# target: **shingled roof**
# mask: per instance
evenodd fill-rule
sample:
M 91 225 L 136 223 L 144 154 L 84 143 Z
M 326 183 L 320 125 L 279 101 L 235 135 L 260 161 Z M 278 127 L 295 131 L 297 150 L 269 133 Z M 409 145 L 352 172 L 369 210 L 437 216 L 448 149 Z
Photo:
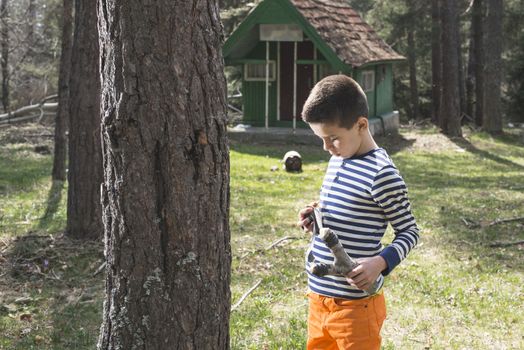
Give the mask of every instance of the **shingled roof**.
M 340 0 L 289 0 L 305 18 L 315 29 L 321 37 L 330 47 L 344 63 L 356 67 L 369 63 L 380 61 L 404 60 L 405 58 L 397 53 L 377 35 L 375 31 L 365 22 L 356 11 L 352 9 L 346 1 Z

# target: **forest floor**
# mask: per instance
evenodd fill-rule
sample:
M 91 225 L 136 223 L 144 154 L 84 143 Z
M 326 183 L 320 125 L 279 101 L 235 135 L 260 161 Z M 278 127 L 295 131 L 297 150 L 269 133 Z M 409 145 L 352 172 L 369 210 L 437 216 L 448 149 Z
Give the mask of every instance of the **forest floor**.
M 449 139 L 430 127 L 404 127 L 399 134 L 378 138 L 378 143 L 389 152 L 408 185 L 413 211 L 421 230 L 421 242 L 405 261 L 386 279 L 385 290 L 389 314 L 383 328 L 383 349 L 524 349 L 524 315 L 521 311 L 524 300 L 524 243 L 524 224 L 522 220 L 503 222 L 497 220 L 524 217 L 524 129 L 507 129 L 504 136 L 494 137 L 465 128 L 465 138 Z M 79 242 L 64 236 L 67 184 L 51 182 L 52 128 L 33 124 L 0 129 L 0 349 L 93 349 L 97 342 L 104 292 L 104 272 L 96 274 L 103 262 L 103 246 L 101 242 Z M 282 144 L 247 144 L 231 143 L 231 207 L 230 216 L 233 258 L 232 283 L 232 305 L 254 285 L 259 285 L 231 314 L 231 349 L 302 349 L 305 345 L 307 302 L 305 295 L 306 277 L 303 267 L 304 253 L 310 237 L 294 226 L 298 210 L 317 196 L 329 156 L 317 146 Z M 292 148 L 303 156 L 303 173 L 287 173 L 282 170 L 281 157 Z M 390 242 L 394 234 L 388 230 L 384 243 Z M 497 243 L 509 243 L 501 246 L 491 246 Z

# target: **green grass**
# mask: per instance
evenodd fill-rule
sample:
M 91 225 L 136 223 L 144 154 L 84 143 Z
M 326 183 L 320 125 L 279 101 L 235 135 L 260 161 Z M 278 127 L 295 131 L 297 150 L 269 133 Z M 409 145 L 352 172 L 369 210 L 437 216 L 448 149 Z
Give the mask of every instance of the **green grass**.
M 48 155 L 41 155 L 33 151 L 34 147 L 26 143 L 18 144 L 3 144 L 0 148 L 0 236 L 15 236 L 36 230 L 48 232 L 56 232 L 65 225 L 66 216 L 65 203 L 67 192 L 60 183 L 51 184 L 49 175 L 52 164 L 52 158 Z
M 421 243 L 385 282 L 388 316 L 382 332 L 384 349 L 524 349 L 523 326 L 524 245 L 489 247 L 495 241 L 515 241 L 524 239 L 523 221 L 488 225 L 497 218 L 524 217 L 524 132 L 520 130 L 495 138 L 483 133 L 468 134 L 465 139 L 450 140 L 428 128 L 420 130 L 403 130 L 402 135 L 379 139 L 379 143 L 387 149 L 407 182 L 413 209 L 421 230 Z M 82 245 L 59 235 L 65 224 L 65 208 L 66 186 L 59 183 L 52 185 L 49 178 L 51 157 L 34 154 L 30 143 L 0 143 L 0 349 L 90 349 L 96 347 L 103 296 L 103 275 L 91 276 L 102 262 L 102 244 L 89 243 Z M 231 290 L 233 304 L 260 279 L 260 284 L 231 315 L 231 349 L 301 349 L 305 347 L 307 323 L 306 276 L 303 269 L 304 253 L 310 238 L 295 227 L 297 211 L 305 204 L 317 198 L 328 157 L 319 147 L 299 145 L 247 145 L 231 143 L 231 218 L 233 265 Z M 304 172 L 292 174 L 283 171 L 280 159 L 291 148 L 303 154 Z M 291 238 L 268 250 L 271 243 L 286 236 Z M 385 241 L 392 240 L 392 232 L 388 231 Z M 276 165 L 280 170 L 270 171 Z

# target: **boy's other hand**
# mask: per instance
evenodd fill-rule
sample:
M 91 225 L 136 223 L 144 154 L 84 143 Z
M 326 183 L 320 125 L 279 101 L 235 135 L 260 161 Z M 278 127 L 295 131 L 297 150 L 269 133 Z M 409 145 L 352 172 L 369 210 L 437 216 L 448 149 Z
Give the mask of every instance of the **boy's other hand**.
M 385 260 L 380 256 L 375 256 L 370 258 L 365 258 L 355 259 L 361 264 L 346 275 L 347 282 L 355 286 L 361 290 L 368 290 L 377 279 L 383 270 L 387 269 L 387 264 Z
M 303 209 L 299 211 L 298 215 L 298 219 L 297 226 L 302 228 L 305 232 L 310 232 L 312 231 L 313 221 L 309 218 L 311 213 L 312 213 L 314 208 L 318 206 L 318 202 L 312 202 Z

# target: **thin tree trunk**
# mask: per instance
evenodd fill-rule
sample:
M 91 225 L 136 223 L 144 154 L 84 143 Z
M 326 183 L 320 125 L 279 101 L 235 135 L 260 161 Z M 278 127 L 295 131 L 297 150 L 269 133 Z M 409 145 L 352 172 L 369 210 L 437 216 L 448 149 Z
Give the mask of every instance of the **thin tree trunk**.
M 485 83 L 486 87 L 484 97 L 485 111 L 482 128 L 492 134 L 497 134 L 502 132 L 501 89 L 502 59 L 501 59 L 503 35 L 502 28 L 503 0 L 488 0 L 488 10 L 486 19 L 486 50 Z
M 231 259 L 228 217 L 229 211 L 229 161 L 226 126 L 226 84 L 223 72 L 222 33 L 217 0 L 161 0 L 145 6 L 126 0 L 98 0 L 98 7 L 101 49 L 104 180 L 102 194 L 107 266 L 106 273 L 106 295 L 98 349 L 229 349 L 230 275 Z
M 463 62 L 462 49 L 462 36 L 460 30 L 460 22 L 459 20 L 460 18 L 457 14 L 457 24 L 456 28 L 457 42 L 457 54 L 458 64 L 459 86 L 459 110 L 460 110 L 459 114 L 461 117 L 466 110 L 466 94 L 464 66 Z
M 72 35 L 73 13 L 73 0 L 63 0 L 63 16 L 61 46 L 60 69 L 59 75 L 58 108 L 55 119 L 54 152 L 52 176 L 53 180 L 58 180 L 65 181 L 66 177 L 65 165 L 66 157 L 66 138 L 67 124 L 69 116 L 69 86 L 71 66 Z
M 483 16 L 484 10 L 484 0 L 475 0 L 473 6 L 472 28 L 474 39 L 473 38 L 474 43 L 475 71 L 475 122 L 477 126 L 482 126 L 482 122 L 484 118 L 484 77 L 485 55 L 484 48 L 485 44 L 484 39 Z
M 67 233 L 73 237 L 85 239 L 95 239 L 102 236 L 102 226 L 100 198 L 100 188 L 103 176 L 100 137 L 100 96 L 99 58 L 96 1 L 75 1 L 74 35 L 72 51 L 72 60 L 70 86 L 70 104 L 68 180 L 67 227 Z
M 466 79 L 466 109 L 465 113 L 471 118 L 473 118 L 475 111 L 474 105 L 475 85 L 475 72 L 476 68 L 475 45 L 475 38 L 473 30 L 473 25 L 472 23 L 470 34 L 470 38 L 468 52 L 467 76 Z
M 416 69 L 416 51 L 414 35 L 414 28 L 407 28 L 408 54 L 409 72 L 410 86 L 410 98 L 411 102 L 410 111 L 410 119 L 416 119 L 420 118 L 419 107 L 419 101 L 417 80 Z
M 442 22 L 442 67 L 443 65 L 442 76 L 446 78 L 443 80 L 442 105 L 441 113 L 442 119 L 441 127 L 444 133 L 453 137 L 461 136 L 460 109 L 459 87 L 458 46 L 457 28 L 458 24 L 457 8 L 455 0 L 443 0 L 443 4 L 441 16 Z
M 9 90 L 9 71 L 8 67 L 9 59 L 9 36 L 8 19 L 9 15 L 7 5 L 8 7 L 8 0 L 0 0 L 0 17 L 1 57 L 1 63 L 0 61 L 2 76 L 2 101 L 4 113 L 8 113 L 10 111 Z
M 441 44 L 440 11 L 439 0 L 432 0 L 432 62 L 431 60 L 432 69 L 432 121 L 435 125 L 439 125 L 440 121 L 440 102 L 441 98 L 442 66 Z
M 36 13 L 35 0 L 29 0 L 28 11 L 28 26 L 27 39 L 28 49 L 31 50 L 34 44 L 34 29 L 36 21 Z

